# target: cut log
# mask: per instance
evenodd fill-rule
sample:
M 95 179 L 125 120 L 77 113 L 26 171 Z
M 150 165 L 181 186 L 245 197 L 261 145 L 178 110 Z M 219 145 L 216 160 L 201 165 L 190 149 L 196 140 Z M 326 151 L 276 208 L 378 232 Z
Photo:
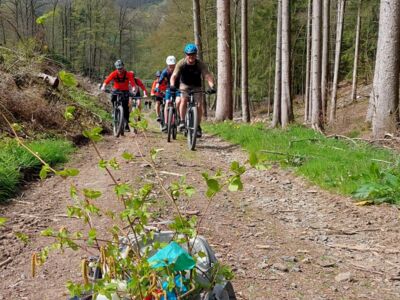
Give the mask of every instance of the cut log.
M 59 79 L 58 77 L 54 77 L 50 75 L 43 73 L 39 73 L 36 75 L 40 78 L 41 78 L 49 85 L 53 88 L 57 88 L 59 84 Z

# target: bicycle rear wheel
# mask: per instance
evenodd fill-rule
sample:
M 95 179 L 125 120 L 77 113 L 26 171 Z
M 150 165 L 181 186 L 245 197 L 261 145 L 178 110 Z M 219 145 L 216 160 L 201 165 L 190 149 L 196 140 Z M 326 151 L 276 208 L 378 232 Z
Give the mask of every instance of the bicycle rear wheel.
M 115 108 L 113 123 L 113 133 L 115 137 L 120 137 L 118 136 L 123 135 L 124 126 L 124 122 L 123 109 L 121 105 L 119 105 L 119 106 Z
M 187 138 L 188 146 L 190 150 L 195 150 L 197 135 L 197 124 L 198 122 L 197 107 L 192 107 L 188 109 L 187 122 Z
M 175 108 L 174 110 L 173 119 L 172 133 L 172 137 L 175 141 L 176 140 L 177 134 L 177 128 L 179 123 L 178 118 L 177 112 Z
M 169 107 L 168 110 L 167 128 L 167 141 L 170 142 L 171 140 L 171 136 L 173 136 L 173 128 L 175 124 L 174 125 L 173 114 L 173 108 L 171 107 Z

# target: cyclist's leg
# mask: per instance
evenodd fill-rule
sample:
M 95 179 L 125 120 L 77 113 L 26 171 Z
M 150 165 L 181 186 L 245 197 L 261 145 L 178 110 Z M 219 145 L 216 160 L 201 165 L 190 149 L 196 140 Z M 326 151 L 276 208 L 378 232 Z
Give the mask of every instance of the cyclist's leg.
M 189 96 L 187 92 L 182 92 L 180 96 L 179 106 L 178 108 L 180 116 L 180 121 L 179 128 L 182 129 L 185 127 L 185 120 L 187 108 L 187 104 L 188 102 Z
M 126 122 L 126 125 L 130 124 L 129 123 L 129 97 L 126 95 L 123 97 L 122 104 L 124 111 L 124 118 Z
M 201 125 L 200 127 L 202 117 L 203 109 L 202 97 L 202 93 L 196 93 L 195 95 L 194 93 L 195 100 L 197 104 L 197 122 L 198 120 L 197 129 L 197 137 L 201 137 L 202 135 L 202 130 Z

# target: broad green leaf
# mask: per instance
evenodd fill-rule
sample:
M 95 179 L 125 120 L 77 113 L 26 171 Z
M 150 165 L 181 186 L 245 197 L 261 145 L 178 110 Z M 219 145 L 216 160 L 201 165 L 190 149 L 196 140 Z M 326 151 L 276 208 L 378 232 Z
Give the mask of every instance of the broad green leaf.
M 189 197 L 193 196 L 194 195 L 196 191 L 194 187 L 190 186 L 186 186 L 188 187 L 185 187 L 185 194 Z
M 241 179 L 239 175 L 235 175 L 237 176 L 233 176 L 229 181 L 229 184 L 228 189 L 233 192 L 235 192 L 239 190 L 243 190 L 243 185 L 241 181 Z
M 245 167 L 241 166 L 240 166 L 239 162 L 235 161 L 231 163 L 231 167 L 230 170 L 239 175 L 243 174 L 246 171 Z
M 39 176 L 41 180 L 42 180 L 46 179 L 48 174 L 50 171 L 51 170 L 49 165 L 48 164 L 44 164 L 46 165 L 43 165 L 40 172 L 39 171 Z
M 109 162 L 103 159 L 101 159 L 98 164 L 98 165 L 101 169 L 105 169 L 107 167 L 108 163 Z
M 122 155 L 122 156 L 125 160 L 132 161 L 135 157 L 132 153 L 126 152 L 125 151 Z
M 161 148 L 157 149 L 152 148 L 150 151 L 151 157 L 153 161 L 156 159 L 158 153 L 164 150 L 164 149 Z
M 85 130 L 83 131 L 83 135 L 94 142 L 97 142 L 102 140 L 103 138 L 101 135 L 101 133 L 103 129 L 100 127 L 96 127 L 89 130 Z
M 64 113 L 64 118 L 69 121 L 74 119 L 74 113 L 76 109 L 76 107 L 72 106 L 67 106 Z
M 115 191 L 118 196 L 126 195 L 128 193 L 132 191 L 131 187 L 126 183 L 121 183 L 123 184 L 117 184 L 119 185 L 115 186 Z
M 52 228 L 48 228 L 46 229 L 42 231 L 41 231 L 40 235 L 42 236 L 46 236 L 49 237 L 54 235 L 54 230 Z
M 86 197 L 90 199 L 95 199 L 99 198 L 102 194 L 100 191 L 96 191 L 91 189 L 84 189 L 83 192 L 85 196 Z
M 259 162 L 257 154 L 255 152 L 251 152 L 249 155 L 249 159 L 248 160 L 251 166 L 253 167 Z
M 64 86 L 69 87 L 74 87 L 77 85 L 77 81 L 75 77 L 72 73 L 66 72 L 65 70 L 61 70 L 58 75 L 60 79 Z
M 79 170 L 77 169 L 72 168 L 70 169 L 65 169 L 61 171 L 58 171 L 56 174 L 64 178 L 76 176 L 79 174 Z
M 214 196 L 216 193 L 220 191 L 220 187 L 219 182 L 215 179 L 209 179 L 206 181 L 208 188 L 208 189 L 206 193 L 206 196 L 210 198 Z

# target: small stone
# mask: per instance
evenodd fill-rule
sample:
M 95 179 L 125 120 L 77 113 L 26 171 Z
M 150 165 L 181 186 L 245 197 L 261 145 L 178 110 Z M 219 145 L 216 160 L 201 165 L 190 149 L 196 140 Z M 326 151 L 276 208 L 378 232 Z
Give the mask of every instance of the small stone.
M 295 289 L 299 286 L 296 285 L 298 284 L 292 283 L 290 287 L 293 289 Z
M 291 271 L 294 272 L 302 272 L 301 268 L 298 266 L 296 266 L 292 268 Z
M 340 273 L 335 277 L 335 281 L 340 282 L 350 282 L 354 281 L 354 280 L 351 273 L 349 272 L 343 272 L 345 273 Z
M 272 268 L 276 270 L 284 272 L 288 272 L 289 270 L 287 266 L 281 263 L 276 263 L 272 265 Z
M 296 262 L 298 261 L 296 257 L 294 256 L 283 256 L 280 258 L 286 262 Z

